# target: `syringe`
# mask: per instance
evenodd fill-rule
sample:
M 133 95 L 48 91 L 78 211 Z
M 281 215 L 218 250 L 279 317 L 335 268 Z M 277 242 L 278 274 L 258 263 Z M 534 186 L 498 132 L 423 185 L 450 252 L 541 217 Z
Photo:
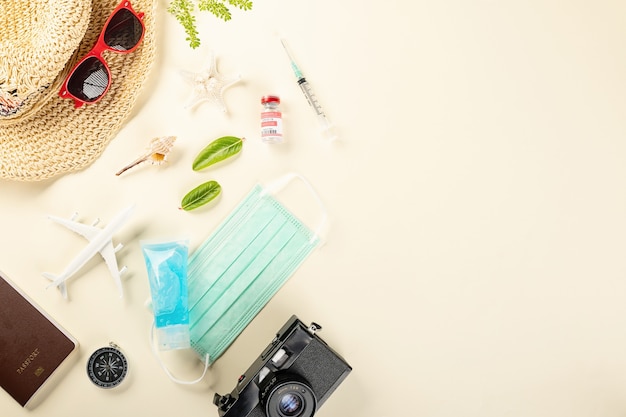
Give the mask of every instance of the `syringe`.
M 290 53 L 283 39 L 281 39 L 281 42 L 291 63 L 291 66 L 297 79 L 297 82 L 309 104 L 315 113 L 323 135 L 326 139 L 333 140 L 337 138 L 332 124 L 324 112 L 315 94 L 314 94 L 310 85 L 298 67 Z

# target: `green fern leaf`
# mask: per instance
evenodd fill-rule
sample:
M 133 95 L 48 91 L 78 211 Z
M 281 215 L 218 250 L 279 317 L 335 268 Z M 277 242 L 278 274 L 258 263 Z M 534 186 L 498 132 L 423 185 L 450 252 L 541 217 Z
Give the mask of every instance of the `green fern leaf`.
M 217 0 L 201 0 L 198 4 L 198 8 L 203 11 L 209 11 L 217 17 L 222 19 L 226 21 L 230 20 L 232 17 L 230 12 L 226 5 L 222 2 Z
M 187 35 L 186 39 L 189 43 L 191 48 L 197 48 L 200 44 L 198 33 L 196 26 L 196 19 L 193 13 L 195 8 L 191 0 L 172 0 L 167 9 L 179 22 L 183 27 Z
M 192 48 L 197 48 L 200 44 L 199 34 L 197 28 L 196 19 L 194 14 L 196 5 L 200 11 L 208 11 L 218 18 L 227 21 L 231 20 L 232 16 L 228 6 L 236 7 L 242 10 L 251 10 L 253 5 L 252 0 L 171 0 L 168 7 L 168 12 L 174 16 L 183 27 L 187 36 L 186 39 Z

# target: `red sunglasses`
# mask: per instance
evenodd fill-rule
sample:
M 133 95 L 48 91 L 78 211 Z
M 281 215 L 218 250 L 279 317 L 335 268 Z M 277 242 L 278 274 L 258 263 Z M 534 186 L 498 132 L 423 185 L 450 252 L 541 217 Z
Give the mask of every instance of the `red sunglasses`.
M 145 28 L 143 21 L 144 13 L 136 13 L 132 8 L 130 1 L 122 0 L 109 17 L 106 22 L 96 44 L 73 68 L 65 80 L 59 92 L 60 98 L 73 98 L 76 109 L 84 104 L 96 103 L 108 92 L 111 82 L 111 75 L 110 70 L 102 55 L 104 51 L 110 51 L 125 54 L 133 52 L 140 44 L 144 36 Z

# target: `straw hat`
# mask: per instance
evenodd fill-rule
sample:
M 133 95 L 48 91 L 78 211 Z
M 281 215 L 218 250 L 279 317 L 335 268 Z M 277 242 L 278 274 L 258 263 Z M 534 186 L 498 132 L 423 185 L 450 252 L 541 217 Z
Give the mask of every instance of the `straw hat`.
M 99 102 L 75 108 L 72 100 L 59 98 L 58 92 L 70 69 L 94 46 L 107 19 L 121 0 L 0 0 L 0 178 L 23 181 L 37 181 L 84 168 L 98 157 L 117 132 L 129 114 L 154 60 L 155 46 L 155 16 L 156 0 L 130 0 L 134 10 L 145 14 L 143 20 L 146 29 L 142 44 L 131 54 L 105 52 L 103 56 L 111 72 L 111 85 L 109 91 Z

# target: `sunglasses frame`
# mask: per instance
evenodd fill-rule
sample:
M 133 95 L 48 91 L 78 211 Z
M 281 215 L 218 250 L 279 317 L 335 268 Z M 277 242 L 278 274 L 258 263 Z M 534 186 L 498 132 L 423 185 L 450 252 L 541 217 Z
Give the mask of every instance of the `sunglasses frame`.
M 107 93 L 111 85 L 111 73 L 108 65 L 106 61 L 103 57 L 103 52 L 110 51 L 117 53 L 124 54 L 132 53 L 138 48 L 142 41 L 146 30 L 143 22 L 144 12 L 136 13 L 129 0 L 122 0 L 112 12 L 107 19 L 100 34 L 96 43 L 90 51 L 78 61 L 69 73 L 64 82 L 59 92 L 59 97 L 73 99 L 75 108 L 79 108 L 85 104 L 94 104 L 101 100 Z M 73 95 L 68 89 L 68 84 L 77 69 L 88 59 L 94 57 L 102 63 L 107 72 L 108 82 L 104 92 L 93 101 L 85 101 Z M 122 9 L 126 9 L 135 16 L 140 23 L 142 28 L 142 32 L 140 37 L 135 46 L 127 50 L 123 51 L 111 48 L 105 43 L 104 38 L 107 27 L 114 16 Z

